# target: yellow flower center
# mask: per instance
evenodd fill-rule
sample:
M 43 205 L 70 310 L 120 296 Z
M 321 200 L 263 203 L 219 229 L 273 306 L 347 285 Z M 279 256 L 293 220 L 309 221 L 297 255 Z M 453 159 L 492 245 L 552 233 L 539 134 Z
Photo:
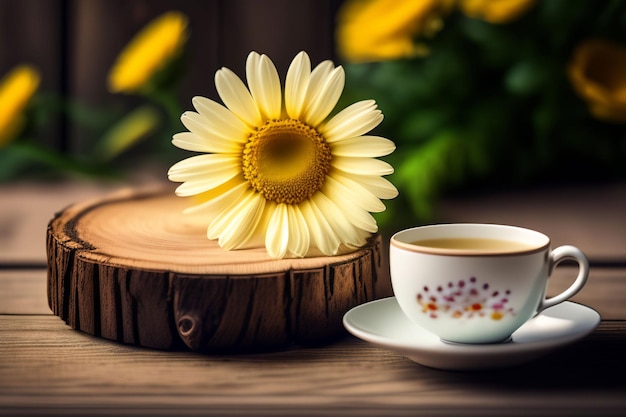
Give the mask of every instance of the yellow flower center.
M 297 204 L 310 197 L 322 187 L 329 170 L 332 156 L 330 147 L 321 134 L 309 126 L 295 119 L 269 120 L 250 137 L 244 148 L 243 155 L 243 170 L 245 179 L 250 182 L 251 186 L 266 199 L 278 203 Z

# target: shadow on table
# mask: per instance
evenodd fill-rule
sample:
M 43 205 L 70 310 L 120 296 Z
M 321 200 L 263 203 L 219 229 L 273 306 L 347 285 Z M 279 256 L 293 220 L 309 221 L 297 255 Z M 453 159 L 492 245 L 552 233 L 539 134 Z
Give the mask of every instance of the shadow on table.
M 607 389 L 626 388 L 626 334 L 616 334 L 614 335 L 594 335 L 573 345 L 554 352 L 535 361 L 516 367 L 485 371 L 456 372 L 429 370 L 440 375 L 429 375 L 434 379 L 446 384 L 453 384 L 479 386 L 496 390 L 501 389 L 530 389 L 534 390 L 557 389 Z

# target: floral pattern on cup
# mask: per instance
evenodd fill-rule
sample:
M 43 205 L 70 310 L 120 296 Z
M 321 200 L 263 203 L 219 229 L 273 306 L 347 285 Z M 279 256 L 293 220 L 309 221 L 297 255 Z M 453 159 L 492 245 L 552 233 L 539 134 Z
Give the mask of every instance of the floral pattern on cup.
M 444 314 L 455 318 L 487 317 L 493 320 L 500 320 L 507 315 L 515 315 L 514 309 L 508 306 L 509 298 L 511 291 L 507 289 L 503 291 L 491 289 L 488 283 L 478 283 L 476 277 L 473 276 L 467 280 L 461 280 L 434 287 L 425 286 L 417 295 L 417 302 L 422 308 L 423 313 L 434 319 Z

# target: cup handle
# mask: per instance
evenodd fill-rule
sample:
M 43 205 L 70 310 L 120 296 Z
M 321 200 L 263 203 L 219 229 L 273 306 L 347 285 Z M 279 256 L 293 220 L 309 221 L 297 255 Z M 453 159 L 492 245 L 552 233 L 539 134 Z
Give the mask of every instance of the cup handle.
M 551 275 L 555 267 L 561 262 L 565 260 L 573 260 L 577 262 L 579 266 L 579 272 L 573 284 L 561 293 L 553 297 L 541 300 L 537 313 L 550 307 L 560 303 L 570 298 L 580 291 L 585 284 L 587 280 L 589 272 L 589 263 L 587 258 L 581 250 L 576 247 L 568 245 L 563 245 L 550 252 L 550 259 L 549 274 Z

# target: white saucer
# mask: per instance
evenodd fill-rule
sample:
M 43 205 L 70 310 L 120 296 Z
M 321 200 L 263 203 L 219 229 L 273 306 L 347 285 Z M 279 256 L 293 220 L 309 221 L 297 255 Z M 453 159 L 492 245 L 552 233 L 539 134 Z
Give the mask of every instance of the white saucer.
M 600 316 L 594 309 L 572 302 L 564 302 L 545 310 L 526 323 L 513 334 L 510 342 L 498 344 L 472 345 L 445 344 L 437 336 L 413 323 L 405 316 L 394 296 L 360 305 L 347 312 L 342 321 L 348 331 L 359 338 L 403 355 L 418 363 L 429 367 L 450 370 L 466 370 L 489 369 L 519 365 L 545 355 L 554 350 L 584 337 L 594 330 L 600 322 Z

